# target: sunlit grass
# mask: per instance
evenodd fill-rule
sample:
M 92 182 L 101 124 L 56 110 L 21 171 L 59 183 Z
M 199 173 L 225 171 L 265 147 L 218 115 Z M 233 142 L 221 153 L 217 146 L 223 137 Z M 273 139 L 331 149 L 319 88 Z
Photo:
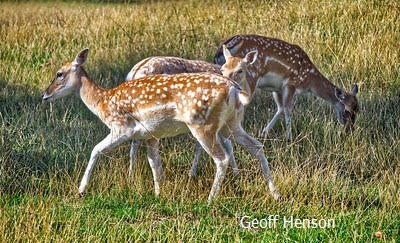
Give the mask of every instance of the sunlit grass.
M 381 231 L 387 241 L 399 240 L 400 210 L 400 165 L 399 98 L 400 4 L 396 1 L 303 1 L 205 1 L 141 2 L 137 4 L 27 3 L 0 3 L 0 241 L 32 241 L 144 240 L 232 240 L 237 239 L 281 241 L 285 240 L 306 241 L 370 241 L 375 231 Z M 321 71 L 333 82 L 348 90 L 354 82 L 360 85 L 359 101 L 361 108 L 354 133 L 347 137 L 342 134 L 331 107 L 310 95 L 297 98 L 293 119 L 294 141 L 284 141 L 284 126 L 278 123 L 270 137 L 263 141 L 276 183 L 283 196 L 281 201 L 273 201 L 262 177 L 258 162 L 237 145 L 234 153 L 243 176 L 236 178 L 229 172 L 218 200 L 209 206 L 206 201 L 215 173 L 212 160 L 204 154 L 197 179 L 188 179 L 194 148 L 194 138 L 183 136 L 162 140 L 161 152 L 166 178 L 160 198 L 154 198 L 152 175 L 146 160 L 145 149 L 139 151 L 135 173 L 128 178 L 128 143 L 100 157 L 89 184 L 88 195 L 81 200 L 77 195 L 77 187 L 87 164 L 91 149 L 107 134 L 107 128 L 75 97 L 68 97 L 50 104 L 41 102 L 41 93 L 51 81 L 56 70 L 66 61 L 71 61 L 79 50 L 89 46 L 90 52 L 86 70 L 101 86 L 112 87 L 120 83 L 133 65 L 145 57 L 159 55 L 170 55 L 211 61 L 219 42 L 237 33 L 254 33 L 280 38 L 301 46 Z M 305 218 L 335 218 L 335 229 L 285 229 L 247 230 L 239 228 L 238 217 L 245 215 L 262 218 L 272 214 Z M 269 94 L 261 92 L 247 109 L 244 127 L 251 135 L 258 136 L 276 108 Z

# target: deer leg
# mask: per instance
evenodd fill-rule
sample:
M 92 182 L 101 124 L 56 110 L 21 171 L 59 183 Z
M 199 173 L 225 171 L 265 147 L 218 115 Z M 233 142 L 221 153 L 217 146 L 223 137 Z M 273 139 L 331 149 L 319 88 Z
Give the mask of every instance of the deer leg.
M 276 92 L 272 92 L 273 96 L 275 102 L 277 106 L 277 111 L 276 113 L 268 124 L 263 130 L 261 136 L 265 138 L 266 138 L 269 132 L 273 127 L 281 114 L 283 111 L 282 94 Z
M 162 181 L 164 176 L 163 175 L 163 171 L 161 163 L 161 159 L 159 153 L 159 140 L 154 138 L 146 140 L 147 146 L 148 159 L 150 166 L 152 170 L 156 196 L 160 195 L 160 184 Z
M 262 171 L 265 179 L 266 179 L 269 189 L 276 200 L 277 199 L 281 196 L 280 195 L 277 191 L 273 183 L 272 178 L 270 174 L 270 171 L 267 158 L 265 157 L 263 147 L 261 143 L 246 133 L 241 126 L 238 126 L 237 128 L 232 131 L 235 141 L 241 145 L 253 155 L 259 159 Z
M 233 172 L 234 175 L 236 176 L 240 175 L 240 171 L 239 170 L 236 162 L 234 157 L 232 144 L 230 139 L 228 139 L 224 137 L 220 136 L 220 138 L 229 156 L 229 161 L 231 165 Z
M 226 173 L 227 168 L 229 161 L 229 157 L 224 148 L 217 134 L 216 129 L 206 129 L 200 126 L 188 126 L 194 136 L 199 142 L 204 149 L 213 159 L 216 165 L 216 174 L 214 180 L 213 185 L 208 198 L 209 203 L 218 196 L 219 191 Z
M 289 142 L 290 141 L 292 140 L 291 127 L 291 115 L 293 107 L 293 99 L 295 91 L 295 89 L 290 87 L 286 87 L 284 90 L 283 95 L 283 109 L 285 117 L 286 129 L 286 138 Z
M 193 178 L 197 176 L 197 168 L 200 157 L 202 152 L 202 148 L 201 144 L 197 141 L 196 140 L 195 154 L 192 165 L 189 175 L 189 176 Z
M 130 136 L 124 136 L 114 137 L 110 134 L 95 146 L 91 153 L 90 159 L 88 165 L 86 169 L 80 185 L 79 190 L 80 195 L 83 195 L 85 192 L 93 169 L 97 158 L 99 154 L 116 146 L 128 140 Z
M 141 142 L 140 140 L 134 139 L 136 140 L 132 140 L 131 144 L 130 153 L 130 162 L 129 171 L 129 175 L 130 177 L 133 173 L 134 167 L 134 157 L 138 149 Z
M 233 154 L 233 151 L 232 144 L 230 140 L 220 136 L 221 141 L 229 156 L 229 161 L 231 165 L 233 170 L 233 174 L 236 176 L 240 175 L 240 171 L 239 170 Z M 192 166 L 190 171 L 189 176 L 193 178 L 197 176 L 197 168 L 199 160 L 199 158 L 203 149 L 202 148 L 201 144 L 198 142 L 196 142 L 196 146 L 195 155 Z

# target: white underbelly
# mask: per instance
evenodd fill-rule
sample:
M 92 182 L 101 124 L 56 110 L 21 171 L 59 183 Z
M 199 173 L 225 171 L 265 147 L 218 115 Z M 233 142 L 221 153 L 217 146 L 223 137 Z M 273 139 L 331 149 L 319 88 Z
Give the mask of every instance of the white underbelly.
M 169 118 L 161 121 L 159 120 L 148 120 L 144 122 L 138 122 L 135 127 L 134 138 L 139 139 L 155 138 L 172 137 L 181 134 L 190 132 L 186 124 L 173 118 Z
M 268 72 L 268 73 L 259 78 L 257 82 L 257 88 L 273 92 L 278 92 L 282 90 L 282 88 L 286 83 L 288 79 L 287 78 L 273 72 Z
M 176 104 L 173 102 L 155 106 L 143 109 L 138 112 L 132 115 L 137 119 L 134 123 L 132 127 L 133 131 L 133 138 L 138 139 L 159 138 L 168 137 L 172 137 L 180 134 L 189 132 L 189 130 L 185 123 L 176 118 Z

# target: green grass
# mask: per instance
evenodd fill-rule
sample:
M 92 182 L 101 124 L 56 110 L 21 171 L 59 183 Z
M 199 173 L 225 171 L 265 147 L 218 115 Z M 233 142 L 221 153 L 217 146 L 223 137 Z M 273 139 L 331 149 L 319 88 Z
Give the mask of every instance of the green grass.
M 127 241 L 136 240 L 179 241 L 200 240 L 224 241 L 247 240 L 319 242 L 323 241 L 354 242 L 377 241 L 374 232 L 381 231 L 386 242 L 400 241 L 400 116 L 400 26 L 399 3 L 395 1 L 362 0 L 356 1 L 315 0 L 309 1 L 293 0 L 289 1 L 170 1 L 152 2 L 141 1 L 136 4 L 59 2 L 25 3 L 0 3 L 0 241 L 87 241 L 104 240 Z M 163 140 L 161 150 L 166 179 L 160 198 L 155 198 L 151 171 L 146 160 L 145 148 L 141 148 L 137 157 L 137 166 L 133 177 L 128 177 L 129 144 L 124 145 L 100 157 L 89 184 L 88 195 L 84 198 L 77 197 L 77 187 L 87 164 L 91 150 L 107 133 L 107 128 L 74 96 L 51 103 L 42 103 L 41 94 L 51 81 L 56 71 L 64 62 L 72 60 L 78 51 L 85 47 L 91 48 L 86 70 L 103 87 L 113 87 L 120 83 L 133 65 L 145 57 L 157 55 L 170 55 L 211 61 L 218 43 L 230 36 L 239 33 L 254 33 L 280 38 L 301 46 L 321 71 L 336 84 L 348 90 L 354 82 L 360 85 L 359 101 L 361 108 L 353 134 L 345 137 L 336 121 L 333 109 L 313 96 L 298 96 L 293 116 L 293 143 L 284 141 L 284 124 L 278 124 L 269 138 L 263 142 L 276 184 L 283 196 L 279 202 L 273 200 L 262 177 L 258 162 L 239 147 L 235 145 L 235 156 L 243 176 L 236 178 L 230 172 L 225 180 L 219 199 L 209 206 L 206 202 L 214 175 L 214 165 L 210 158 L 203 156 L 198 178 L 188 179 L 194 147 L 194 138 L 183 136 Z M 238 220 L 245 215 L 260 219 L 272 214 L 300 218 L 335 219 L 335 229 L 284 229 L 281 224 L 271 229 L 241 229 Z M 251 135 L 258 136 L 276 109 L 269 93 L 260 93 L 246 111 L 244 126 Z

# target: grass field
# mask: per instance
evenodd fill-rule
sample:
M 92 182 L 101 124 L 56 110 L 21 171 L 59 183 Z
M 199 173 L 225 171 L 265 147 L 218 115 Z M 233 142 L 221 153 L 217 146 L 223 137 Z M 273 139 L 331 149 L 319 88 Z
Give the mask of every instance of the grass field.
M 135 4 L 52 2 L 34 3 L 0 3 L 0 241 L 98 241 L 102 240 L 129 241 L 135 240 L 180 241 L 198 240 L 213 241 L 250 241 L 341 242 L 400 241 L 400 5 L 398 1 L 362 0 L 309 0 L 272 1 L 183 1 L 139 2 Z M 359 100 L 361 109 L 354 132 L 348 136 L 343 135 L 331 107 L 317 98 L 305 95 L 297 98 L 292 123 L 294 139 L 291 143 L 284 140 L 284 124 L 278 123 L 270 137 L 263 142 L 276 184 L 282 195 L 281 201 L 274 201 L 268 190 L 257 161 L 237 145 L 234 153 L 243 176 L 235 179 L 230 169 L 218 200 L 209 206 L 206 201 L 214 176 L 215 167 L 211 159 L 204 155 L 196 180 L 188 177 L 194 150 L 194 139 L 185 135 L 163 140 L 161 151 L 166 177 L 160 198 L 155 197 L 151 170 L 148 165 L 144 147 L 139 150 L 134 176 L 128 177 L 129 143 L 100 156 L 92 176 L 86 198 L 77 197 L 77 189 L 93 147 L 107 134 L 107 128 L 74 96 L 48 103 L 42 103 L 41 94 L 53 78 L 57 69 L 66 61 L 72 61 L 78 51 L 86 47 L 91 48 L 85 70 L 103 87 L 113 87 L 120 83 L 133 65 L 145 57 L 157 55 L 170 55 L 211 61 L 218 43 L 230 36 L 238 33 L 254 33 L 280 38 L 301 46 L 320 70 L 334 83 L 348 91 L 354 82 L 360 85 Z M 335 219 L 335 227 L 310 229 L 285 228 L 280 222 L 274 229 L 244 229 L 239 227 L 239 219 L 244 215 L 259 219 L 274 215 L 298 218 Z M 273 117 L 276 107 L 269 93 L 260 93 L 246 110 L 244 126 L 249 133 L 258 137 L 264 125 Z M 373 235 L 379 230 L 383 235 L 382 240 Z

